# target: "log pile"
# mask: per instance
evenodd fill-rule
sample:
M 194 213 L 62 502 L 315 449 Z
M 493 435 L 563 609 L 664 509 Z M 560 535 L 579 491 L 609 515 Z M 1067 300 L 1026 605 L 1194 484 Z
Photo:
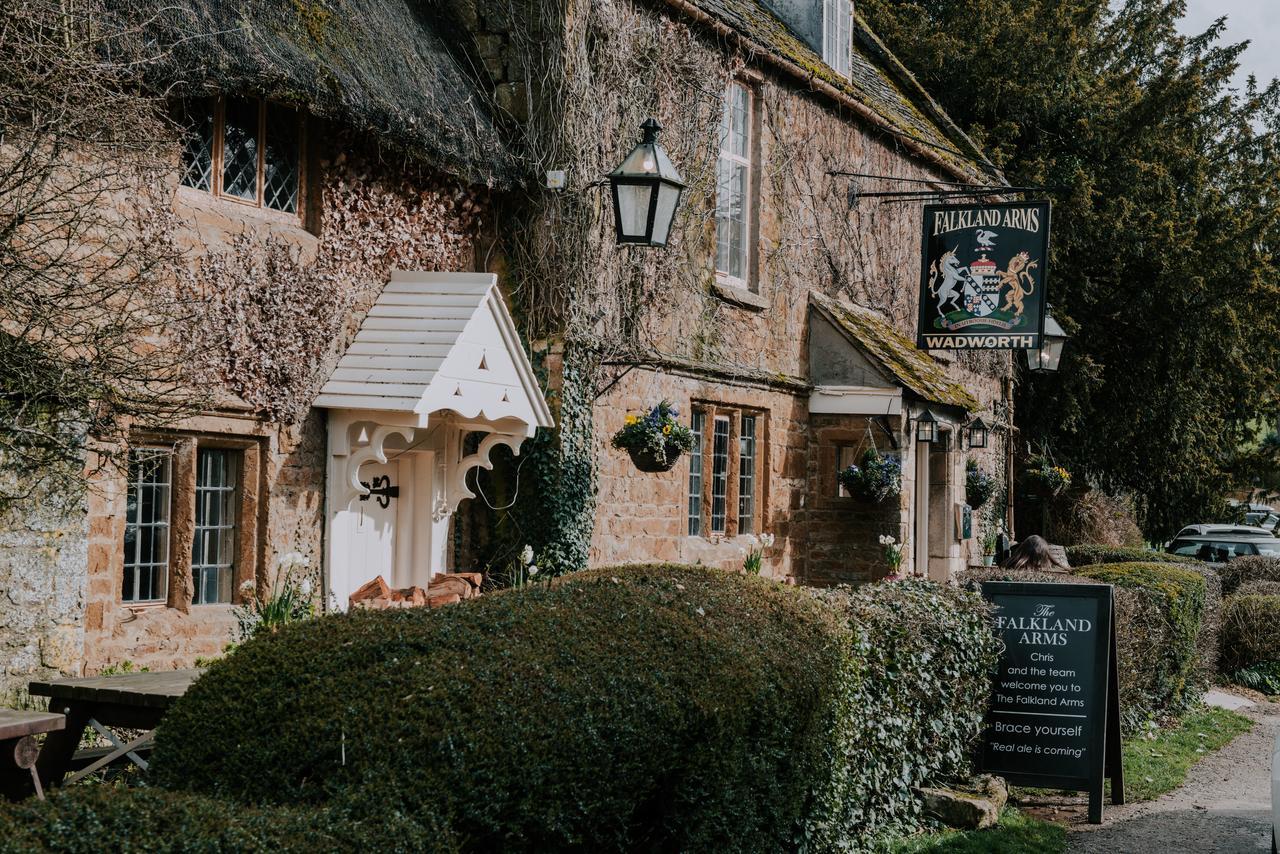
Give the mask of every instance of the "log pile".
M 350 608 L 367 608 L 376 609 L 418 607 L 439 607 L 479 596 L 483 577 L 482 573 L 458 572 L 449 574 L 441 573 L 435 574 L 427 588 L 416 586 L 398 589 L 390 587 L 381 575 L 362 586 L 349 597 Z

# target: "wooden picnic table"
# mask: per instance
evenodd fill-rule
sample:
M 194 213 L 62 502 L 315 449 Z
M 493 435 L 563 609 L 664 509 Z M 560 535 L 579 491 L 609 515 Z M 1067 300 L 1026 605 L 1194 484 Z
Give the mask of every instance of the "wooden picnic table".
M 0 795 L 16 800 L 33 792 L 43 799 L 43 792 L 34 766 L 39 752 L 34 736 L 62 729 L 65 725 L 65 718 L 62 714 L 24 710 L 0 709 Z
M 90 727 L 111 742 L 113 748 L 66 781 L 71 782 L 124 756 L 145 769 L 148 765 L 138 754 L 139 750 L 148 748 L 154 739 L 154 731 L 173 702 L 182 696 L 201 671 L 194 669 L 186 669 L 31 682 L 28 687 L 30 695 L 50 697 L 49 712 L 66 715 L 66 728 L 52 732 L 47 736 L 36 763 L 39 779 L 46 788 L 62 783 L 71 767 L 86 727 Z M 124 744 L 111 732 L 112 728 L 148 731 Z

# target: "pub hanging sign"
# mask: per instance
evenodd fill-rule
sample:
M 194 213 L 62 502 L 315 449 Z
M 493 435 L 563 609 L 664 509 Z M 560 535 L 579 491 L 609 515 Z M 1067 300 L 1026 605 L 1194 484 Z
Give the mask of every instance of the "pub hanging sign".
M 1040 347 L 1043 333 L 1050 224 L 1050 204 L 1046 201 L 988 204 L 928 205 L 924 208 L 921 287 L 917 345 L 923 349 L 1027 349 Z

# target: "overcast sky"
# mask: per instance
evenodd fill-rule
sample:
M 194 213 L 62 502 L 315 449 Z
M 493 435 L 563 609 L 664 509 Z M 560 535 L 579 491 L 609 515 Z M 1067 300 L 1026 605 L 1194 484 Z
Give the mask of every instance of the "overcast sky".
M 1242 85 L 1248 74 L 1255 74 L 1261 84 L 1280 75 L 1280 0 L 1187 0 L 1188 12 L 1182 23 L 1182 30 L 1189 35 L 1203 32 L 1217 17 L 1226 16 L 1227 21 L 1224 39 L 1228 44 L 1248 40 L 1250 45 L 1241 57 L 1241 68 L 1238 82 Z

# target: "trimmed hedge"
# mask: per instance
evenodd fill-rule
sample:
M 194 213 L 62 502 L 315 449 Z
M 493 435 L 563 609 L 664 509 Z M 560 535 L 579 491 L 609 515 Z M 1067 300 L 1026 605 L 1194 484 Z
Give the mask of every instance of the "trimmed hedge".
M 1222 671 L 1228 673 L 1265 663 L 1280 662 L 1280 595 L 1241 594 L 1229 597 L 1225 602 L 1221 651 Z
M 1239 595 L 1258 595 L 1269 596 L 1280 595 L 1280 581 L 1249 581 L 1240 585 L 1236 592 Z
M 125 854 L 188 852 L 267 854 L 274 852 L 381 851 L 438 854 L 459 850 L 447 832 L 417 823 L 402 824 L 389 817 L 373 822 L 356 822 L 337 812 L 324 809 L 254 809 L 203 796 L 146 789 L 80 785 L 51 792 L 47 801 L 31 799 L 15 804 L 0 804 L 0 854 L 51 852 L 62 854 L 96 854 L 108 850 Z
M 1280 557 L 1256 556 L 1242 556 L 1219 565 L 1217 570 L 1221 578 L 1224 594 L 1229 595 L 1236 593 L 1242 585 L 1251 582 L 1280 582 Z
M 854 634 L 835 612 L 794 588 L 699 567 L 644 566 L 578 573 L 561 583 L 496 594 L 454 608 L 359 612 L 318 618 L 248 642 L 212 666 L 170 710 L 158 734 L 151 774 L 157 784 L 257 804 L 340 805 L 360 820 L 386 815 L 437 816 L 474 850 L 781 850 L 794 848 L 803 833 L 822 837 L 845 812 L 848 786 L 831 745 L 850 743 L 859 673 L 853 655 Z
M 1118 646 L 1129 662 L 1120 661 L 1121 700 L 1130 707 L 1130 726 L 1138 722 L 1134 715 L 1179 714 L 1197 703 L 1207 675 L 1203 670 L 1199 644 L 1205 611 L 1207 583 L 1205 576 L 1194 568 L 1153 562 L 1105 564 L 1085 567 L 1078 571 L 1081 576 L 1122 588 L 1141 591 L 1139 606 L 1128 613 L 1125 622 L 1118 625 Z
M 1116 547 L 1092 544 L 1081 544 L 1066 547 L 1067 558 L 1072 567 L 1076 568 L 1093 565 L 1137 562 L 1148 563 L 1164 563 L 1189 565 L 1199 563 L 1194 558 L 1141 548 Z
M 971 748 L 982 731 L 1000 644 L 991 629 L 989 605 L 975 593 L 920 580 L 870 584 L 853 590 L 814 591 L 816 595 L 840 609 L 854 630 L 864 674 L 854 698 L 858 727 L 843 751 L 853 787 L 841 825 L 856 836 L 866 838 L 915 828 L 920 806 L 915 787 L 970 772 Z

